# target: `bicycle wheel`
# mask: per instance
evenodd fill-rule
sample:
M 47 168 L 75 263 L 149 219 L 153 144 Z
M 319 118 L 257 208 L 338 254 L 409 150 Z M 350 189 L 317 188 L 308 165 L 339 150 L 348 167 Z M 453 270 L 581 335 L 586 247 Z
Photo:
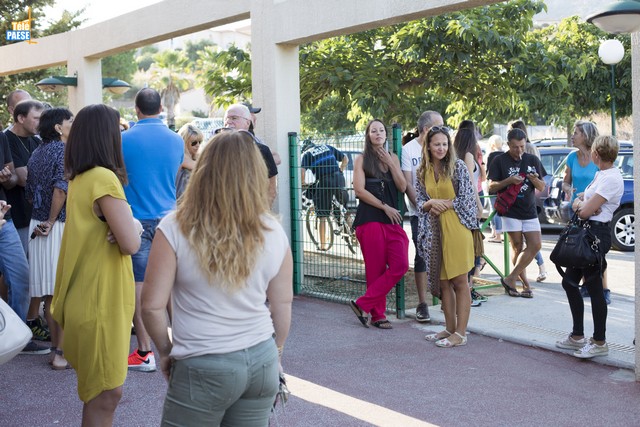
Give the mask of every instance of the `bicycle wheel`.
M 347 244 L 350 251 L 355 255 L 359 246 L 359 243 L 355 235 L 355 231 L 353 228 L 353 224 L 355 217 L 355 212 L 349 211 L 345 213 L 345 220 L 343 226 L 343 238 Z
M 307 210 L 306 221 L 306 225 L 307 231 L 311 240 L 314 244 L 317 250 L 323 250 L 320 245 L 321 244 L 320 231 L 320 219 L 316 216 L 314 207 L 312 206 Z M 328 250 L 332 247 L 334 238 L 333 229 L 333 224 L 330 218 L 326 218 L 325 225 L 325 247 L 324 251 Z

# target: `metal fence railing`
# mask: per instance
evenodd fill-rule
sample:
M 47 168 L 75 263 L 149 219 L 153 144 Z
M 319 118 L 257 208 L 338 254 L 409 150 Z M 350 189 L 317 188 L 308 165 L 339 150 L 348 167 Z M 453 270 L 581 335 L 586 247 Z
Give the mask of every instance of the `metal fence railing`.
M 336 133 L 329 135 L 301 136 L 293 132 L 289 136 L 292 249 L 294 260 L 294 292 L 345 303 L 362 295 L 366 289 L 365 270 L 361 252 L 352 225 L 358 203 L 353 190 L 353 166 L 355 158 L 361 154 L 364 148 L 364 134 L 346 134 Z M 347 166 L 343 174 L 345 187 L 343 192 L 334 191 L 328 217 L 326 209 L 319 214 L 313 200 L 314 192 L 331 192 L 331 188 L 323 187 L 309 169 L 302 177 L 301 159 L 303 154 L 302 148 L 307 147 L 310 140 L 315 146 L 331 145 L 348 157 Z M 401 281 L 387 296 L 387 310 L 395 311 L 399 317 L 404 317 L 404 281 Z M 399 154 L 401 143 L 401 129 L 395 126 L 393 130 L 394 151 Z

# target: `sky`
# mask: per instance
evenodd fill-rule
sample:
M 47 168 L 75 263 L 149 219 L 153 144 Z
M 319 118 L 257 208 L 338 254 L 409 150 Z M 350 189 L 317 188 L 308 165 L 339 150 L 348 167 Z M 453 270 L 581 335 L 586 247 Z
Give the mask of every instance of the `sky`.
M 55 6 L 47 9 L 47 16 L 53 20 L 59 18 L 64 10 L 76 11 L 86 6 L 86 9 L 82 16 L 86 20 L 80 28 L 95 24 L 152 4 L 157 3 L 162 0 L 107 0 L 56 0 Z

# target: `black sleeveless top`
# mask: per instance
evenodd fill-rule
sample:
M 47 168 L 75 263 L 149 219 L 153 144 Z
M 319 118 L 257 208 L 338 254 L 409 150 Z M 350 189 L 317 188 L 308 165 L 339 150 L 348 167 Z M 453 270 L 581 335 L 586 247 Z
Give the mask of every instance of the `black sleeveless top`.
M 398 191 L 393 180 L 391 172 L 388 171 L 383 174 L 383 178 L 366 177 L 365 188 L 368 191 L 381 201 L 388 205 L 398 209 Z M 376 207 L 372 206 L 361 200 L 358 206 L 353 226 L 354 227 L 371 222 L 378 222 L 388 224 L 392 223 L 391 219 L 386 215 L 384 211 Z

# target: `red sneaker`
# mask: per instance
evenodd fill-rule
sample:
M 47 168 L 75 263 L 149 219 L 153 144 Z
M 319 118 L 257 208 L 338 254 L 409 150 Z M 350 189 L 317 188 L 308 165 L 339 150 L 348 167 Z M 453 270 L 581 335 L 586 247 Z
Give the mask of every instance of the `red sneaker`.
M 152 372 L 156 370 L 156 366 L 154 354 L 153 352 L 149 352 L 145 357 L 140 356 L 137 349 L 128 356 L 128 369 L 130 370 L 146 372 Z

